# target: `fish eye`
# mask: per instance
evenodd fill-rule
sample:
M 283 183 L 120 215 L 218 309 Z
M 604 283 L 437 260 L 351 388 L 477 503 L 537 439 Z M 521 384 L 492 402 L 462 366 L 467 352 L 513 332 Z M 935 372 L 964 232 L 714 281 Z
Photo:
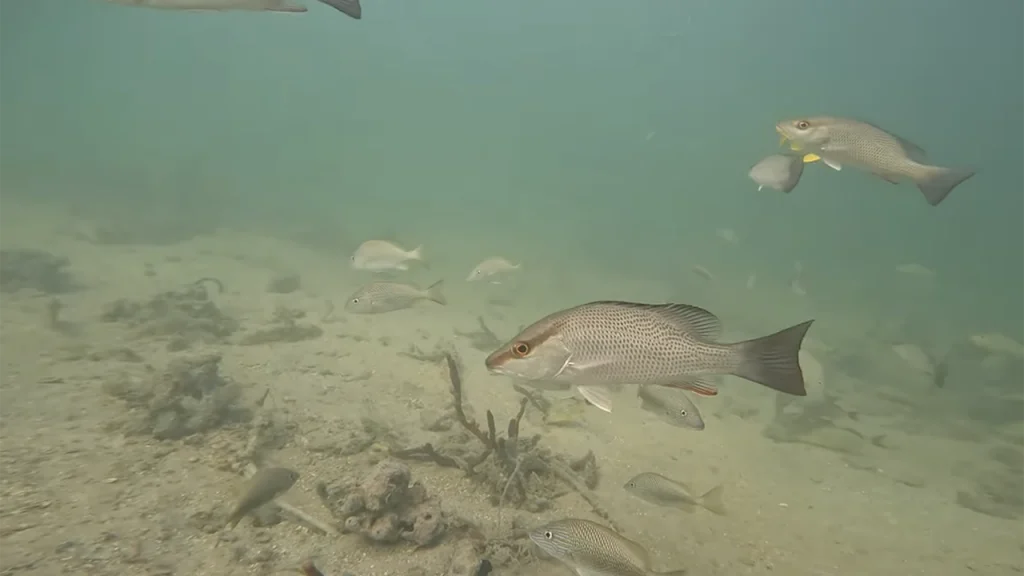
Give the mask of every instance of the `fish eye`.
M 688 411 L 684 409 L 683 409 L 681 410 L 680 411 L 680 416 L 685 417 L 688 415 Z
M 523 358 L 530 353 L 531 349 L 528 343 L 524 342 L 517 342 L 511 346 L 511 351 L 514 356 L 518 358 Z
M 545 531 L 544 536 L 545 538 L 550 540 L 551 539 L 553 538 L 553 533 L 550 531 Z
M 796 128 L 800 130 L 805 130 L 809 128 L 810 127 L 810 123 L 808 121 L 804 120 L 800 120 L 795 123 Z
M 351 302 L 354 304 L 358 304 L 360 301 L 360 299 L 358 298 L 353 298 Z

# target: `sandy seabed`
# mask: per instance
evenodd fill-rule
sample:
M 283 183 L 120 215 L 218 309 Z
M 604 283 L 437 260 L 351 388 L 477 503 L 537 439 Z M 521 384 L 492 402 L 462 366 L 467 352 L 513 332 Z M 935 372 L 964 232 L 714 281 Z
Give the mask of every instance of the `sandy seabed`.
M 266 461 L 298 470 L 301 479 L 281 500 L 331 523 L 316 486 L 365 476 L 390 448 L 440 441 L 441 432 L 424 431 L 425 414 L 444 414 L 451 404 L 450 385 L 440 364 L 418 360 L 399 352 L 447 347 L 459 353 L 470 411 L 478 422 L 490 408 L 501 424 L 518 409 L 520 397 L 507 379 L 487 375 L 480 351 L 462 333 L 477 330 L 479 315 L 501 337 L 561 306 L 593 298 L 593 286 L 604 286 L 616 298 L 658 299 L 657 291 L 582 272 L 573 286 L 559 280 L 559 299 L 548 298 L 556 282 L 525 265 L 516 288 L 463 282 L 472 261 L 409 276 L 423 286 L 439 274 L 446 277 L 447 307 L 424 303 L 408 310 L 373 316 L 351 316 L 342 309 L 347 296 L 370 277 L 348 270 L 344 255 L 333 256 L 281 240 L 228 231 L 166 246 L 100 245 L 74 234 L 56 234 L 46 211 L 19 213 L 5 204 L 3 249 L 39 249 L 69 258 L 68 272 L 83 288 L 54 296 L 25 288 L 0 297 L 2 382 L 0 397 L 0 574 L 233 575 L 287 573 L 311 557 L 327 576 L 447 575 L 457 534 L 451 533 L 437 546 L 419 549 L 407 542 L 374 546 L 358 535 L 325 535 L 289 518 L 260 528 L 247 518 L 231 531 L 210 527 L 227 514 L 243 481 L 238 464 L 252 423 L 228 422 L 177 439 L 157 439 L 148 429 L 134 429 L 126 399 L 110 393 L 112 382 L 152 379 L 176 359 L 220 354 L 219 374 L 240 388 L 239 404 L 252 407 L 266 393 L 278 435 L 265 450 Z M 956 504 L 966 479 L 951 470 L 984 455 L 987 439 L 955 439 L 885 428 L 887 406 L 858 393 L 856 382 L 826 376 L 829 392 L 855 405 L 862 417 L 848 424 L 858 432 L 842 441 L 777 442 L 763 435 L 776 413 L 773 393 L 730 377 L 717 397 L 697 400 L 708 426 L 701 433 L 671 427 L 635 408 L 629 387 L 618 393 L 613 414 L 587 409 L 576 427 L 553 427 L 528 412 L 521 435 L 542 434 L 542 445 L 574 457 L 593 450 L 601 475 L 594 494 L 625 534 L 649 549 L 656 570 L 687 568 L 692 575 L 876 576 L 1007 575 L 1024 573 L 1024 523 L 979 513 Z M 571 491 L 537 514 L 505 506 L 501 527 L 488 490 L 459 470 L 411 459 L 410 472 L 449 517 L 466 519 L 488 537 L 508 537 L 513 526 L 529 527 L 560 517 L 596 518 L 587 502 Z M 145 334 L 121 321 L 100 321 L 115 300 L 145 301 L 163 292 L 181 289 L 202 276 L 219 278 L 226 291 L 210 290 L 210 301 L 240 326 L 230 337 L 178 342 L 164 334 Z M 621 488 L 628 477 L 654 470 L 703 490 L 724 483 L 727 516 L 659 508 L 633 498 Z M 293 342 L 260 343 L 245 336 L 280 321 L 282 310 L 323 331 Z M 569 575 L 569 569 L 531 554 L 495 568 L 495 575 Z M 331 448 L 369 418 L 390 431 L 358 451 Z M 285 272 L 300 274 L 301 288 L 286 294 L 267 293 L 268 280 Z M 794 318 L 776 319 L 778 329 Z

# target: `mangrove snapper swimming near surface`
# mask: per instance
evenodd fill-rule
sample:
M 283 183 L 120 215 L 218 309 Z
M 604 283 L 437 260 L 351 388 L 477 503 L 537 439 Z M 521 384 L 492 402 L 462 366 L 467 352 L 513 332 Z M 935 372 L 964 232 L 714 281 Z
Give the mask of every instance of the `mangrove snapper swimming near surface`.
M 303 13 L 309 11 L 306 7 L 288 0 L 108 0 L 109 3 L 157 9 L 191 11 L 257 11 Z
M 788 120 L 778 123 L 775 128 L 783 138 L 790 141 L 792 149 L 819 156 L 822 162 L 836 170 L 840 170 L 843 165 L 858 167 L 894 184 L 902 180 L 913 180 L 930 205 L 937 206 L 958 185 L 975 174 L 975 170 L 967 168 L 947 168 L 925 164 L 925 152 L 917 145 L 866 122 L 838 117 L 820 116 Z
M 647 304 L 613 301 L 597 301 L 554 313 L 530 325 L 508 343 L 491 353 L 484 361 L 490 372 L 528 380 L 560 381 L 572 384 L 591 404 L 611 412 L 611 404 L 602 387 L 618 384 L 649 384 L 688 389 L 706 394 L 714 394 L 714 386 L 702 380 L 703 376 L 722 374 L 735 375 L 784 393 L 800 396 L 806 395 L 798 354 L 803 338 L 813 321 L 808 321 L 761 338 L 735 343 L 720 343 L 721 322 L 713 314 L 699 307 L 681 304 Z
M 117 4 L 168 10 L 193 11 L 257 11 L 303 13 L 309 11 L 306 7 L 288 0 L 106 0 L 109 2 Z M 318 0 L 324 4 L 330 6 L 343 13 L 355 19 L 361 19 L 361 6 L 358 0 Z

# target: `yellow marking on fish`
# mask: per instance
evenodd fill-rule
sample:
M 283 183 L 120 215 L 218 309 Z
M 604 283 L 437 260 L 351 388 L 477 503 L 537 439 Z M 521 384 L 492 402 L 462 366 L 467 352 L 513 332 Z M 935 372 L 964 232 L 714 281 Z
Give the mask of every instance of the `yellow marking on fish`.
M 803 163 L 812 163 L 821 160 L 820 156 L 812 153 L 809 153 L 803 156 Z M 789 145 L 790 150 L 799 152 L 802 148 L 795 142 L 790 142 Z M 787 137 L 779 130 L 780 136 L 779 145 L 782 146 L 787 142 Z

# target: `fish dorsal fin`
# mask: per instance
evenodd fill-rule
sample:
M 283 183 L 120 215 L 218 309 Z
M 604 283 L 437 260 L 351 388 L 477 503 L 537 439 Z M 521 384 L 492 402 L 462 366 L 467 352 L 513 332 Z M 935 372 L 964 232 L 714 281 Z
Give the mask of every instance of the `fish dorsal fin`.
M 669 303 L 651 306 L 664 318 L 682 330 L 707 340 L 715 340 L 721 335 L 722 327 L 720 319 L 710 312 L 702 308 L 690 305 Z
M 896 139 L 908 158 L 917 163 L 927 163 L 927 154 L 924 149 L 916 144 L 873 123 L 860 120 L 864 124 L 866 124 Z
M 897 139 L 907 156 L 909 158 L 915 162 L 922 164 L 927 163 L 927 154 L 923 148 L 899 136 L 894 135 Z
M 721 321 L 712 313 L 702 308 L 690 305 L 673 303 L 659 304 L 650 304 L 620 301 L 605 300 L 592 302 L 576 308 L 595 306 L 608 306 L 641 310 L 654 314 L 666 322 L 683 331 L 697 336 L 702 339 L 715 340 L 721 333 L 722 328 Z

